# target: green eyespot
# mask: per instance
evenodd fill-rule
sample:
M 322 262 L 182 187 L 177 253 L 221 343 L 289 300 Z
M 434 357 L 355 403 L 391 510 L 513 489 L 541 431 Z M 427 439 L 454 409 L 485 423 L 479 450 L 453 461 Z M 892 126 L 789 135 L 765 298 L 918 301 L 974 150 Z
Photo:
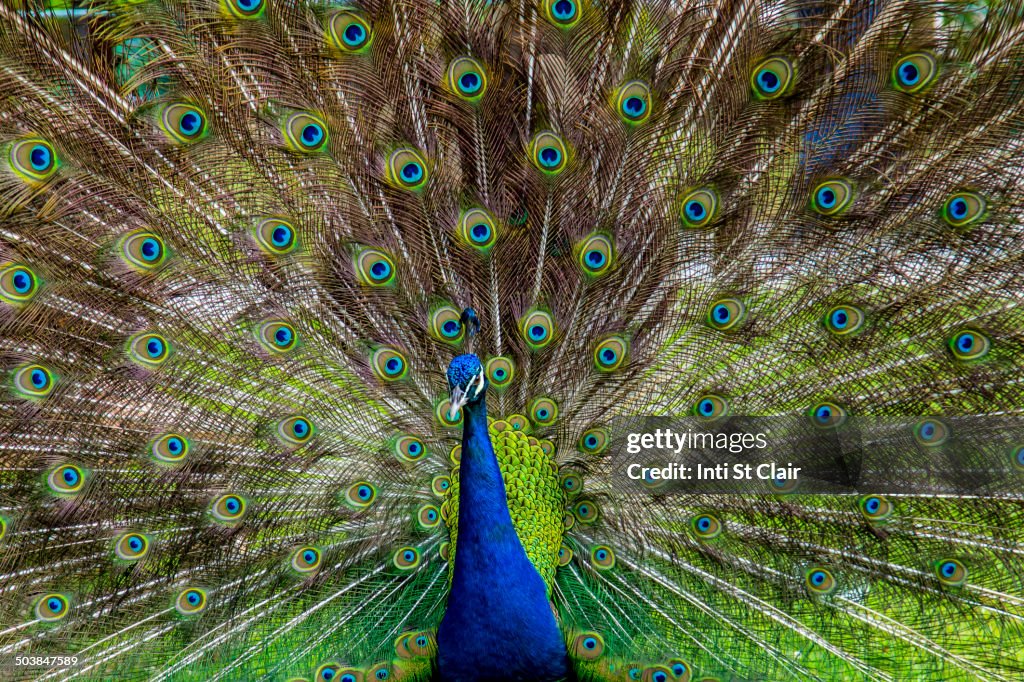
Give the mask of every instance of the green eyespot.
M 406 377 L 408 370 L 408 364 L 404 355 L 396 349 L 388 347 L 380 347 L 371 355 L 371 364 L 376 375 L 381 379 L 385 381 L 396 381 Z
M 598 454 L 604 451 L 607 447 L 609 438 L 608 433 L 604 428 L 591 428 L 583 433 L 578 442 L 578 449 L 585 454 Z
M 56 384 L 56 377 L 49 369 L 39 364 L 27 364 L 15 369 L 12 379 L 14 391 L 22 397 L 36 399 L 45 397 L 51 393 Z
M 461 57 L 452 61 L 447 72 L 447 82 L 450 89 L 460 97 L 468 101 L 478 101 L 483 95 L 487 87 L 487 78 L 482 64 L 477 60 L 471 57 Z
M 554 25 L 563 29 L 569 29 L 576 25 L 579 21 L 582 15 L 581 0 L 541 0 L 543 12 L 546 19 Z
M 709 308 L 706 320 L 709 326 L 720 331 L 727 331 L 736 328 L 745 318 L 746 310 L 742 301 L 736 298 L 724 298 L 713 302 Z
M 150 447 L 150 452 L 153 458 L 161 463 L 168 464 L 176 464 L 183 460 L 188 454 L 190 447 L 189 441 L 181 436 L 171 433 L 162 436 L 153 441 Z
M 550 131 L 541 131 L 534 136 L 529 146 L 529 155 L 532 162 L 539 170 L 548 175 L 557 175 L 565 169 L 568 162 L 568 152 L 566 146 L 561 137 Z
M 614 567 L 616 560 L 614 552 L 611 547 L 604 545 L 598 545 L 591 548 L 590 561 L 592 567 L 598 570 L 603 571 L 609 570 Z
M 596 277 L 606 274 L 612 266 L 614 258 L 614 248 L 611 238 L 607 235 L 600 233 L 594 233 L 584 239 L 576 246 L 577 263 L 585 274 Z
M 158 369 L 170 356 L 171 348 L 165 337 L 155 332 L 147 332 L 135 336 L 130 339 L 128 345 L 128 355 L 135 363 L 148 369 Z
M 358 53 L 367 51 L 372 41 L 373 33 L 370 25 L 362 16 L 352 11 L 340 11 L 330 18 L 328 29 L 329 40 L 336 48 L 344 52 Z
M 310 546 L 306 546 L 298 549 L 293 553 L 290 564 L 295 571 L 302 574 L 306 574 L 314 572 L 320 567 L 322 559 L 322 553 L 318 548 Z
M 137 561 L 142 559 L 148 554 L 150 546 L 149 539 L 144 535 L 132 532 L 121 535 L 117 540 L 115 544 L 115 553 L 118 558 L 124 561 Z
M 693 517 L 690 523 L 693 532 L 701 539 L 707 540 L 712 539 L 720 535 L 723 529 L 722 523 L 715 515 L 704 513 Z
M 378 493 L 377 488 L 367 481 L 357 481 L 348 488 L 345 495 L 345 503 L 350 507 L 358 510 L 367 508 L 375 501 Z
M 774 100 L 784 96 L 789 92 L 794 80 L 794 68 L 792 62 L 785 58 L 776 56 L 767 59 L 757 65 L 753 70 L 750 78 L 753 91 L 756 97 L 762 100 Z
M 430 332 L 437 340 L 452 344 L 458 344 L 464 339 L 465 331 L 461 322 L 461 312 L 453 306 L 445 305 L 435 309 L 430 316 Z
M 708 421 L 716 420 L 728 415 L 729 411 L 729 405 L 727 400 L 723 397 L 716 394 L 707 394 L 697 399 L 693 406 L 693 414 Z
M 417 150 L 411 147 L 404 147 L 394 151 L 388 156 L 386 171 L 386 178 L 393 186 L 410 191 L 418 191 L 425 186 L 429 178 L 429 174 L 424 156 Z
M 612 372 L 620 369 L 627 359 L 629 348 L 628 342 L 623 336 L 614 335 L 601 340 L 594 349 L 593 356 L 595 367 L 600 372 Z
M 952 194 L 945 201 L 942 211 L 942 217 L 949 225 L 955 228 L 963 228 L 975 223 L 984 218 L 987 208 L 987 201 L 983 196 L 974 192 L 964 191 Z
M 858 507 L 861 513 L 868 521 L 875 522 L 881 522 L 887 520 L 894 513 L 894 506 L 888 499 L 880 495 L 873 494 L 861 497 L 858 502 Z
M 825 595 L 829 594 L 835 590 L 837 586 L 835 579 L 831 572 L 822 567 L 815 567 L 808 569 L 805 573 L 805 584 L 810 592 L 820 595 Z
M 401 461 L 408 462 L 416 462 L 422 460 L 427 451 L 422 440 L 412 435 L 401 435 L 394 441 L 393 450 L 395 454 Z
M 39 292 L 39 281 L 33 270 L 27 266 L 17 263 L 0 266 L 0 300 L 11 305 L 20 306 L 26 304 Z
M 153 232 L 142 230 L 130 233 L 121 239 L 119 245 L 119 255 L 132 268 L 141 272 L 150 272 L 155 270 L 165 263 L 168 256 L 167 248 L 163 239 Z
M 65 464 L 53 468 L 48 474 L 46 480 L 50 491 L 58 495 L 73 495 L 81 492 L 85 484 L 86 478 L 86 473 L 78 466 L 71 464 Z
M 892 68 L 892 82 L 896 89 L 909 94 L 914 94 L 922 91 L 931 85 L 938 75 L 938 65 L 934 56 L 926 52 L 916 52 L 904 56 L 898 59 Z
M 834 179 L 822 182 L 813 189 L 811 200 L 811 206 L 813 210 L 822 215 L 829 216 L 835 216 L 845 211 L 853 201 L 854 193 L 852 185 L 846 179 Z
M 266 7 L 266 0 L 221 0 L 231 16 L 240 19 L 255 19 L 262 16 Z
M 287 117 L 282 127 L 282 131 L 289 149 L 301 153 L 315 153 L 323 151 L 327 146 L 329 139 L 329 132 L 325 121 L 317 115 L 307 112 L 296 112 Z
M 446 496 L 451 486 L 451 478 L 446 475 L 436 475 L 431 482 L 431 490 L 434 495 L 442 498 Z
M 217 522 L 228 524 L 232 524 L 239 521 L 245 516 L 247 509 L 247 503 L 245 499 L 238 495 L 232 494 L 224 494 L 214 500 L 211 505 L 210 510 L 212 515 Z
M 571 508 L 576 520 L 583 524 L 588 525 L 595 523 L 598 519 L 600 514 L 600 509 L 598 504 L 590 500 L 585 499 L 577 502 Z
M 161 129 L 170 140 L 179 144 L 192 144 L 204 138 L 209 133 L 207 115 L 198 106 L 187 103 L 176 103 L 167 105 L 161 110 L 159 120 Z
M 651 93 L 649 87 L 641 81 L 635 80 L 625 84 L 618 89 L 615 102 L 616 110 L 620 117 L 628 124 L 636 125 L 644 122 L 649 118 L 651 111 Z
M 32 185 L 41 184 L 53 176 L 61 165 L 56 151 L 50 143 L 40 138 L 30 138 L 15 142 L 10 146 L 9 161 L 13 172 L 26 182 Z
M 416 568 L 420 563 L 421 557 L 419 551 L 413 547 L 407 546 L 397 549 L 393 556 L 393 563 L 395 567 L 402 571 L 410 571 Z
M 257 243 L 263 251 L 273 256 L 278 256 L 286 254 L 294 250 L 297 244 L 297 234 L 293 225 L 284 219 L 273 217 L 260 220 L 255 229 L 254 234 Z
M 382 250 L 374 248 L 362 248 L 355 254 L 354 265 L 358 279 L 364 285 L 376 287 L 388 286 L 394 283 L 396 275 L 395 266 L 390 256 Z
M 194 615 L 199 613 L 205 609 L 207 605 L 207 595 L 205 591 L 196 587 L 191 587 L 183 590 L 179 593 L 175 601 L 175 607 L 178 612 L 183 615 Z
M 951 586 L 958 586 L 962 585 L 966 582 L 968 574 L 967 570 L 963 563 L 955 559 L 945 559 L 934 562 L 933 569 L 936 576 L 944 585 Z
M 863 326 L 865 319 L 864 312 L 857 307 L 847 304 L 832 307 L 825 315 L 824 322 L 826 329 L 837 336 L 848 336 L 856 334 Z
M 693 190 L 684 195 L 680 203 L 680 213 L 685 228 L 696 229 L 707 227 L 717 215 L 719 204 L 718 194 L 710 188 L 705 187 Z
M 807 413 L 812 423 L 819 428 L 824 428 L 837 427 L 843 424 L 848 416 L 846 410 L 834 403 L 826 401 L 811 407 Z
M 416 519 L 417 525 L 420 530 L 427 530 L 432 529 L 438 526 L 441 520 L 440 512 L 437 506 L 429 504 L 420 507 L 417 512 Z
M 934 418 L 930 418 L 918 422 L 914 429 L 914 439 L 921 445 L 927 447 L 933 447 L 941 445 L 948 440 L 950 433 L 948 427 L 942 422 Z
M 535 423 L 541 426 L 548 426 L 556 421 L 558 414 L 558 407 L 553 399 L 546 397 L 539 397 L 530 402 L 529 412 L 531 420 Z
M 279 439 L 284 445 L 295 448 L 305 445 L 313 436 L 315 432 L 314 426 L 308 418 L 300 415 L 296 415 L 284 419 L 278 423 L 276 430 L 276 434 Z
M 70 610 L 70 600 L 64 595 L 57 593 L 51 593 L 43 596 L 37 600 L 34 610 L 35 617 L 39 620 L 45 622 L 56 622 L 66 617 Z
M 514 377 L 515 371 L 515 365 L 513 361 L 510 357 L 498 356 L 488 360 L 485 366 L 485 374 L 489 382 L 490 386 L 496 389 L 504 389 L 510 384 Z
M 492 214 L 484 209 L 480 208 L 472 208 L 461 213 L 458 224 L 458 233 L 462 240 L 474 248 L 482 252 L 487 252 L 494 244 L 497 238 L 497 224 Z
M 604 652 L 605 647 L 605 643 L 601 635 L 595 632 L 583 632 L 576 636 L 570 646 L 570 650 L 574 653 L 574 658 L 593 661 L 601 657 Z
M 269 320 L 261 323 L 257 336 L 264 348 L 275 353 L 285 353 L 294 349 L 298 342 L 298 336 L 294 327 L 288 322 L 281 320 Z
M 955 358 L 960 361 L 966 362 L 982 358 L 990 351 L 991 343 L 987 336 L 975 330 L 965 329 L 954 334 L 947 343 L 948 347 Z
M 523 317 L 520 322 L 520 331 L 525 341 L 532 350 L 539 350 L 550 344 L 555 334 L 555 325 L 551 314 L 544 310 L 534 309 Z

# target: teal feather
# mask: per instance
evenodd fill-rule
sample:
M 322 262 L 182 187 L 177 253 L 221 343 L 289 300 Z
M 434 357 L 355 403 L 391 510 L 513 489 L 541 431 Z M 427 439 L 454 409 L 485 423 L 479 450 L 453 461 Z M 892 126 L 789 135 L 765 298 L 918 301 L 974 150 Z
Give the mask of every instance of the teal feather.
M 5 679 L 248 680 L 472 679 L 504 655 L 519 674 L 594 680 L 1017 680 L 1024 674 L 1023 448 L 1011 421 L 1024 411 L 1021 200 L 1024 190 L 1024 2 L 981 2 L 556 0 L 522 3 L 373 0 L 352 4 L 272 0 L 14 0 L 0 4 L 0 517 L 0 676 Z M 745 416 L 788 415 L 819 444 L 854 430 L 884 458 L 915 452 L 971 472 L 969 493 L 937 497 L 866 490 L 812 495 L 786 479 L 750 495 L 683 494 L 652 478 L 638 492 L 623 489 L 622 442 L 638 415 L 687 415 L 712 430 Z M 480 370 L 486 380 L 487 421 L 448 412 Z M 974 443 L 965 417 L 1009 420 Z M 445 379 L 453 357 L 479 357 L 471 375 Z M 489 548 L 480 529 L 500 518 L 503 546 Z M 72 656 L 7 668 L 10 660 Z M 870 430 L 885 421 L 906 426 L 897 433 Z

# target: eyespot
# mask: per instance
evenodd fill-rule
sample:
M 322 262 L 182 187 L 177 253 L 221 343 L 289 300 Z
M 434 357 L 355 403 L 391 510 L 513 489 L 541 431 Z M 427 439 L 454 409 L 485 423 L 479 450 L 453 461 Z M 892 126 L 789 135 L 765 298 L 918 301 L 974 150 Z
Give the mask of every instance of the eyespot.
M 13 387 L 15 392 L 26 398 L 41 398 L 50 394 L 56 385 L 56 376 L 47 368 L 38 364 L 29 364 L 16 369 L 13 375 Z
M 853 199 L 853 187 L 848 181 L 841 179 L 824 181 L 813 189 L 811 205 L 813 209 L 821 215 L 832 216 L 839 214 L 848 208 Z
M 550 313 L 543 310 L 535 309 L 524 316 L 520 323 L 520 331 L 525 341 L 531 349 L 538 350 L 545 347 L 552 341 L 555 331 L 554 321 Z
M 593 428 L 584 432 L 580 438 L 577 445 L 579 450 L 587 454 L 598 454 L 604 451 L 608 443 L 608 433 L 605 429 L 599 428 Z
M 573 551 L 566 545 L 564 544 L 560 546 L 557 557 L 559 566 L 563 566 L 567 565 L 571 562 L 573 555 Z
M 722 532 L 723 526 L 717 517 L 710 514 L 704 513 L 694 516 L 691 520 L 691 527 L 696 535 L 702 539 L 711 539 L 717 537 Z
M 892 76 L 894 87 L 903 92 L 913 94 L 921 91 L 930 85 L 938 75 L 938 65 L 934 56 L 925 52 L 918 52 L 909 54 L 898 59 L 893 67 Z
M 528 419 L 522 415 L 514 414 L 506 417 L 505 421 L 512 430 L 526 433 L 530 431 L 530 424 Z
M 597 632 L 582 632 L 574 638 L 571 649 L 574 653 L 574 658 L 578 658 L 586 660 L 595 660 L 603 654 L 605 646 L 603 638 Z
M 259 17 L 263 14 L 266 4 L 263 0 L 224 0 L 224 3 L 232 16 L 241 19 L 254 19 Z
M 314 434 L 315 430 L 314 426 L 308 417 L 297 415 L 286 418 L 279 422 L 276 431 L 278 438 L 286 445 L 296 447 L 303 445 L 309 441 Z
M 645 668 L 642 674 L 642 678 L 643 682 L 668 682 L 675 679 L 669 667 L 662 665 L 658 665 Z
M 812 593 L 824 595 L 833 592 L 837 585 L 833 575 L 828 570 L 819 567 L 815 567 L 808 570 L 805 574 L 805 583 L 807 587 Z
M 961 562 L 955 559 L 945 559 L 935 562 L 934 567 L 935 574 L 943 584 L 951 586 L 959 586 L 965 584 L 967 577 L 967 569 Z
M 51 593 L 45 595 L 38 600 L 34 609 L 35 617 L 40 620 L 46 622 L 53 622 L 58 621 L 66 617 L 70 610 L 70 601 L 66 596 L 56 593 Z
M 130 266 L 139 271 L 152 271 L 160 267 L 165 262 L 168 255 L 166 245 L 162 238 L 152 232 L 146 231 L 138 231 L 126 235 L 119 244 L 119 253 L 122 259 Z
M 691 667 L 686 662 L 679 659 L 670 659 L 668 664 L 673 674 L 678 682 L 689 682 L 691 675 Z
M 782 473 L 778 474 L 768 482 L 770 493 L 777 495 L 787 495 L 795 491 L 800 485 L 800 480 L 797 478 L 787 478 Z
M 393 381 L 401 379 L 406 376 L 408 369 L 408 365 L 404 355 L 395 349 L 387 347 L 382 347 L 373 352 L 371 359 L 371 363 L 374 370 L 378 377 L 386 381 Z
M 293 554 L 291 560 L 291 567 L 296 571 L 300 573 L 309 573 L 314 572 L 320 567 L 322 559 L 322 553 L 318 548 L 310 546 L 298 548 Z
M 447 79 L 449 88 L 463 99 L 470 101 L 478 101 L 483 95 L 487 86 L 487 78 L 482 64 L 476 59 L 469 57 L 461 57 L 452 61 L 448 68 Z
M 65 464 L 56 467 L 50 471 L 47 477 L 47 484 L 51 491 L 58 494 L 75 494 L 81 491 L 85 483 L 86 476 L 84 471 L 78 466 L 71 464 Z
M 573 471 L 564 471 L 560 473 L 559 481 L 562 488 L 568 497 L 574 497 L 580 493 L 583 489 L 583 478 L 577 473 Z
M 345 496 L 345 503 L 349 506 L 355 509 L 365 509 L 374 503 L 378 493 L 376 487 L 367 481 L 358 481 L 350 486 L 347 490 Z
M 438 551 L 439 555 L 443 561 L 448 562 L 450 559 L 450 542 L 446 541 L 440 544 L 440 546 Z
M 430 320 L 430 331 L 434 337 L 447 343 L 456 344 L 464 340 L 464 330 L 461 320 L 461 312 L 452 306 L 447 305 L 438 308 L 431 313 Z
M 418 550 L 412 547 L 408 546 L 399 548 L 393 555 L 393 565 L 400 570 L 407 571 L 416 568 L 420 562 L 420 554 Z
M 554 445 L 552 441 L 544 439 L 540 439 L 538 442 L 538 446 L 545 455 L 553 455 L 555 451 Z
M 584 239 L 576 248 L 577 258 L 577 263 L 586 275 L 596 277 L 606 274 L 612 266 L 614 258 L 614 248 L 610 237 L 600 233 L 594 233 Z
M 615 557 L 613 549 L 606 545 L 599 545 L 591 548 L 591 564 L 595 569 L 602 570 L 608 570 L 615 566 Z
M 914 433 L 915 440 L 922 446 L 931 447 L 943 444 L 949 438 L 949 431 L 945 424 L 938 420 L 934 419 L 927 419 L 920 422 L 915 426 Z
M 418 527 L 422 530 L 429 530 L 437 527 L 441 520 L 440 512 L 437 506 L 429 504 L 419 507 L 416 518 Z
M 616 110 L 620 117 L 628 124 L 640 124 L 647 120 L 650 115 L 651 105 L 651 94 L 648 85 L 640 81 L 631 81 L 619 88 L 616 97 Z
M 611 372 L 620 368 L 627 359 L 629 347 L 627 340 L 621 336 L 609 336 L 598 343 L 593 354 L 593 358 L 596 369 L 601 372 Z
M 392 152 L 387 161 L 387 171 L 386 175 L 389 182 L 402 189 L 415 191 L 424 187 L 429 177 L 426 161 L 419 151 L 410 147 L 405 147 Z
M 32 270 L 26 266 L 19 264 L 11 264 L 0 268 L 0 300 L 13 305 L 21 305 L 30 301 L 37 294 L 39 287 L 38 278 Z
M 847 415 L 846 410 L 834 403 L 825 401 L 812 407 L 808 410 L 808 415 L 814 425 L 821 428 L 827 428 L 840 426 L 846 419 Z
M 223 524 L 230 525 L 239 521 L 245 516 L 247 509 L 247 503 L 245 499 L 235 494 L 225 494 L 215 499 L 211 504 L 210 511 L 215 521 Z
M 708 394 L 699 398 L 694 404 L 693 411 L 694 415 L 707 420 L 713 420 L 721 418 L 727 415 L 729 411 L 729 405 L 724 397 L 714 394 Z
M 181 461 L 187 456 L 190 446 L 189 441 L 181 436 L 172 433 L 164 435 L 154 440 L 150 447 L 150 452 L 153 458 L 160 462 L 170 464 L 175 464 Z
M 599 506 L 594 501 L 583 499 L 572 506 L 572 511 L 575 517 L 579 522 L 587 525 L 592 524 L 599 518 L 600 512 Z
M 880 495 L 867 495 L 861 497 L 858 502 L 858 507 L 862 515 L 869 521 L 878 522 L 888 519 L 892 514 L 894 510 L 893 504 L 887 499 Z
M 968 226 L 982 219 L 987 209 L 987 200 L 979 194 L 972 192 L 958 192 L 949 196 L 943 206 L 942 213 L 943 219 L 954 228 L 960 228 Z
M 431 658 L 436 653 L 436 638 L 432 632 L 424 630 L 410 634 L 406 645 L 409 651 L 413 656 Z
M 291 223 L 279 218 L 265 218 L 258 223 L 254 233 L 257 243 L 262 250 L 271 255 L 276 256 L 284 255 L 294 250 L 297 244 L 297 235 L 294 227 Z
M 369 669 L 367 673 L 366 679 L 370 681 L 379 682 L 384 682 L 390 678 L 390 663 L 379 663 Z
M 713 221 L 718 211 L 719 201 L 717 193 L 709 188 L 699 188 L 684 195 L 680 203 L 680 210 L 683 223 L 686 228 L 697 229 L 706 227 Z
M 771 57 L 762 62 L 755 67 L 751 75 L 751 82 L 755 96 L 763 100 L 772 100 L 780 98 L 788 92 L 793 81 L 794 69 L 790 61 L 781 57 Z
M 420 461 L 426 453 L 426 448 L 422 440 L 414 436 L 408 435 L 404 435 L 397 438 L 393 447 L 393 451 L 400 460 L 408 462 Z
M 460 216 L 458 224 L 458 234 L 469 245 L 483 252 L 487 252 L 497 239 L 497 224 L 492 214 L 484 209 L 480 208 L 473 208 L 463 212 Z
M 150 369 L 155 369 L 159 367 L 166 361 L 170 354 L 170 346 L 165 337 L 157 333 L 149 332 L 136 335 L 130 339 L 128 346 L 129 356 L 135 363 Z
M 315 153 L 323 151 L 327 146 L 329 139 L 329 134 L 327 126 L 324 120 L 318 116 L 307 112 L 297 112 L 290 115 L 285 121 L 282 129 L 287 145 L 291 150 L 302 153 Z
M 175 602 L 175 607 L 180 614 L 185 615 L 191 615 L 196 614 L 204 610 L 207 604 L 207 596 L 205 591 L 198 588 L 192 587 L 184 589 L 180 592 Z
M 551 131 L 543 131 L 536 134 L 529 145 L 530 158 L 534 165 L 545 174 L 556 175 L 565 169 L 568 159 L 567 149 L 561 138 Z M 565 2 L 570 0 L 561 0 Z
M 211 505 L 211 513 L 216 520 L 223 523 L 233 523 L 238 521 L 243 518 L 247 510 L 247 502 L 243 497 L 233 494 L 225 494 L 215 499 Z
M 968 361 L 980 359 L 986 355 L 990 349 L 990 342 L 988 338 L 979 332 L 972 330 L 962 330 L 954 335 L 948 342 L 949 349 L 957 360 L 964 361 Z
M 722 331 L 726 331 L 734 328 L 742 322 L 745 317 L 746 311 L 744 304 L 739 299 L 733 298 L 723 298 L 712 303 L 708 311 L 707 320 L 708 324 L 713 328 Z
M 195 105 L 182 103 L 168 105 L 162 109 L 160 116 L 160 127 L 171 141 L 181 144 L 191 144 L 205 137 L 208 132 L 207 118 L 204 112 Z
M 824 324 L 829 331 L 838 336 L 846 336 L 856 333 L 862 326 L 865 320 L 865 315 L 860 309 L 851 305 L 840 305 L 834 307 L 829 310 L 824 319 Z
M 433 478 L 431 484 L 431 491 L 437 496 L 442 498 L 446 496 L 451 486 L 451 480 L 449 476 L 445 475 L 438 475 Z
M 1012 454 L 1011 460 L 1013 465 L 1018 469 L 1024 471 L 1024 445 L 1016 448 Z
M 329 26 L 329 35 L 331 43 L 340 50 L 347 52 L 361 52 L 367 50 L 372 40 L 372 30 L 367 21 L 357 14 L 350 11 L 342 11 L 332 16 Z
M 514 377 L 515 367 L 514 363 L 511 358 L 503 356 L 497 356 L 488 360 L 485 366 L 485 373 L 489 382 L 491 387 L 498 389 L 502 389 L 508 386 Z
M 284 353 L 294 349 L 298 341 L 298 337 L 294 327 L 286 321 L 280 320 L 270 320 L 263 323 L 259 329 L 258 337 L 262 345 L 269 350 L 276 353 Z
M 354 265 L 358 279 L 362 284 L 375 287 L 391 285 L 395 279 L 395 268 L 391 257 L 383 251 L 375 248 L 363 248 L 355 255 Z
M 115 544 L 115 553 L 118 558 L 125 561 L 135 561 L 143 558 L 149 553 L 150 542 L 146 536 L 138 533 L 127 533 L 120 536 Z
M 461 452 L 462 448 L 461 444 L 457 444 L 450 449 L 449 456 L 449 461 L 454 465 L 458 465 L 461 461 Z
M 558 413 L 558 408 L 556 402 L 550 398 L 546 397 L 538 397 L 531 402 L 529 409 L 530 417 L 534 423 L 543 426 L 547 426 L 553 423 L 557 419 Z
M 542 0 L 542 5 L 545 16 L 551 23 L 560 28 L 567 29 L 573 27 L 580 19 L 582 15 L 579 0 Z
M 32 138 L 16 142 L 10 147 L 9 159 L 13 172 L 30 184 L 42 183 L 52 177 L 57 171 L 60 165 L 57 153 L 50 143 L 40 138 Z
M 457 412 L 454 420 L 448 418 L 448 414 L 451 403 L 449 399 L 445 398 L 438 402 L 435 408 L 435 417 L 442 426 L 449 428 L 454 428 L 461 425 L 463 418 L 461 409 Z
M 344 678 L 345 674 L 340 665 L 332 662 L 323 664 L 318 667 L 315 672 L 315 680 L 318 682 L 345 682 Z M 360 671 L 352 670 L 348 674 L 352 677 L 352 682 L 356 682 L 357 679 L 356 674 Z

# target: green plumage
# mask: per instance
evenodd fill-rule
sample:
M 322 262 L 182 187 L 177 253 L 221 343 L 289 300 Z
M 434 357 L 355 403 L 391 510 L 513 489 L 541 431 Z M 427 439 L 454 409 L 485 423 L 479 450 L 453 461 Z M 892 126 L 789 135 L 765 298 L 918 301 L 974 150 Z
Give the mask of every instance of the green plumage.
M 974 2 L 557 0 L 510 2 L 374 0 L 351 4 L 290 0 L 4 0 L 0 5 L 0 482 L 0 679 L 357 681 L 438 679 L 437 637 L 459 548 L 461 416 L 451 420 L 445 370 L 454 355 L 473 352 L 483 361 L 492 441 L 516 532 L 547 590 L 579 680 L 1019 680 L 1024 673 L 1024 521 L 1023 388 L 1024 4 L 1016 0 Z M 787 416 L 840 433 L 844 423 L 883 424 L 860 435 L 876 455 L 897 461 L 906 451 L 972 466 L 974 488 L 951 495 L 800 492 L 711 495 L 660 488 L 624 490 L 623 441 L 638 415 L 685 415 L 719 425 L 739 416 Z M 1007 420 L 968 448 L 958 420 L 976 415 Z M 471 306 L 482 326 L 474 337 L 460 313 Z

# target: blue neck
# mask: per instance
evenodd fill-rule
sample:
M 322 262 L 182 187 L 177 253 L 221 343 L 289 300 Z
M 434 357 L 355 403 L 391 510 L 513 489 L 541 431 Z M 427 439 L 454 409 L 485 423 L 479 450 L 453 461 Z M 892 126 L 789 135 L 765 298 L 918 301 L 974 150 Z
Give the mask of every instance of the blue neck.
M 463 407 L 464 423 L 460 478 L 458 529 L 454 571 L 446 612 L 438 631 L 438 662 L 441 679 L 447 682 L 474 682 L 486 680 L 563 680 L 569 677 L 565 645 L 550 607 L 544 583 L 527 556 L 517 535 L 509 513 L 505 486 L 488 432 L 485 400 Z

